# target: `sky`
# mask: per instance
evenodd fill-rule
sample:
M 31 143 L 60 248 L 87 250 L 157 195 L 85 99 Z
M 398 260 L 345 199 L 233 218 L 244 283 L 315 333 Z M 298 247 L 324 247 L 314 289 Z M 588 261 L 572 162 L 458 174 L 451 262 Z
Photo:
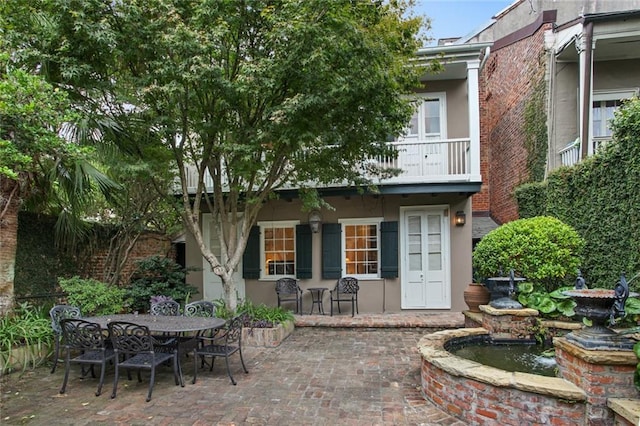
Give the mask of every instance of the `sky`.
M 431 31 L 427 34 L 434 39 L 429 45 L 435 45 L 438 38 L 462 37 L 486 23 L 490 21 L 491 17 L 513 3 L 515 0 L 416 0 L 416 4 L 414 11 L 418 14 L 428 16 L 431 20 Z

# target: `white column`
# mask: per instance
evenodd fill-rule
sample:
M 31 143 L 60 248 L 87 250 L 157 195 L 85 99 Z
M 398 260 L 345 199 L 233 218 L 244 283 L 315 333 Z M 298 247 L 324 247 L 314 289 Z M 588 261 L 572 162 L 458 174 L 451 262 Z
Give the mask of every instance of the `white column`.
M 481 181 L 480 164 L 480 110 L 479 87 L 479 78 L 478 80 L 480 60 L 472 60 L 467 62 L 467 78 L 468 100 L 469 124 L 470 150 L 470 181 Z

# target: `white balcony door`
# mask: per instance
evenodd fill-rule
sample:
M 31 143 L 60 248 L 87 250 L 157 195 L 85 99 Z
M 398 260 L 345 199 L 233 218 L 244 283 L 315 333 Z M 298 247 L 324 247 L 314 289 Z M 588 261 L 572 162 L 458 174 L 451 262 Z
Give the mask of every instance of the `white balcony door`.
M 433 144 L 425 144 L 425 142 L 446 139 L 446 97 L 444 93 L 434 93 L 421 96 L 411 120 L 403 136 L 397 141 L 406 143 L 406 161 L 400 166 L 408 176 L 443 175 L 447 174 L 447 148 L 445 143 Z
M 212 271 L 211 267 L 203 256 L 203 300 L 215 300 L 223 297 L 224 295 L 221 278 Z M 217 228 L 212 215 L 207 213 L 203 215 L 203 219 L 202 223 L 203 229 L 203 237 L 205 242 L 216 257 L 224 262 L 221 251 L 221 247 L 218 235 Z M 241 259 L 233 274 L 233 279 L 236 285 L 237 295 L 238 299 L 245 300 L 245 283 L 241 273 L 242 269 L 242 261 Z
M 401 304 L 403 309 L 449 309 L 451 305 L 451 295 L 449 257 L 449 233 L 447 215 L 448 208 L 444 206 L 410 207 L 401 210 L 401 273 L 402 299 Z

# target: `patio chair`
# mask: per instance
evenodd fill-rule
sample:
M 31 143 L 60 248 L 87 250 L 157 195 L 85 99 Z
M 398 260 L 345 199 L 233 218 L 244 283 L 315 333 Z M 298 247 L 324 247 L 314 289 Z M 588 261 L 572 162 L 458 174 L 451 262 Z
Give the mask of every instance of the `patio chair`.
M 71 363 L 75 363 L 85 365 L 90 365 L 92 373 L 94 365 L 100 365 L 101 371 L 98 387 L 95 395 L 99 396 L 102 390 L 107 362 L 114 359 L 114 351 L 107 343 L 104 333 L 99 324 L 76 318 L 63 318 L 60 323 L 62 331 L 65 350 L 65 372 L 62 386 L 60 390 L 60 394 L 64 394 L 67 386 Z M 71 351 L 78 351 L 78 356 L 71 358 Z M 82 376 L 84 377 L 87 373 L 83 367 Z
M 152 303 L 150 309 L 150 314 L 153 315 L 176 316 L 180 316 L 180 305 L 178 302 L 171 300 L 167 300 L 155 303 Z
M 215 317 L 216 310 L 215 306 L 212 302 L 208 301 L 195 301 L 185 305 L 184 316 L 197 317 Z
M 199 338 L 203 344 L 194 351 L 194 374 L 192 382 L 195 385 L 197 378 L 198 362 L 199 358 L 204 366 L 204 358 L 211 357 L 210 371 L 212 371 L 214 362 L 216 357 L 221 357 L 225 358 L 226 366 L 228 375 L 233 385 L 237 385 L 231 373 L 229 362 L 229 357 L 235 353 L 239 353 L 242 366 L 245 373 L 249 373 L 245 365 L 242 354 L 242 346 L 241 342 L 242 338 L 243 316 L 239 315 L 228 321 L 224 328 L 218 329 L 214 336 L 210 337 L 200 336 Z
M 340 306 L 340 302 L 351 302 L 352 308 L 352 318 L 358 311 L 358 295 L 359 287 L 358 280 L 353 277 L 341 277 L 338 281 L 334 289 L 330 291 L 331 311 L 331 317 L 333 314 L 333 305 L 336 301 L 338 308 L 338 312 L 341 313 Z
M 81 318 L 81 310 L 77 307 L 69 305 L 55 305 L 50 309 L 49 313 L 51 320 L 51 325 L 54 336 L 54 344 L 55 342 L 53 364 L 51 374 L 55 372 L 60 356 L 60 347 L 62 336 L 61 320 L 65 318 Z
M 150 379 L 148 393 L 146 401 L 150 402 L 155 379 L 157 367 L 166 362 L 172 362 L 175 384 L 184 385 L 178 365 L 177 345 L 170 340 L 159 342 L 151 335 L 148 327 L 128 322 L 115 321 L 108 324 L 109 331 L 115 353 L 115 378 L 111 398 L 116 398 L 120 369 L 137 369 L 138 381 L 142 383 L 141 368 L 150 370 Z M 168 348 L 167 352 L 162 350 L 163 346 Z
M 281 302 L 290 301 L 296 301 L 296 313 L 302 313 L 302 295 L 303 293 L 298 284 L 297 280 L 292 278 L 281 278 L 276 281 L 275 290 L 277 294 L 278 307 L 281 307 Z

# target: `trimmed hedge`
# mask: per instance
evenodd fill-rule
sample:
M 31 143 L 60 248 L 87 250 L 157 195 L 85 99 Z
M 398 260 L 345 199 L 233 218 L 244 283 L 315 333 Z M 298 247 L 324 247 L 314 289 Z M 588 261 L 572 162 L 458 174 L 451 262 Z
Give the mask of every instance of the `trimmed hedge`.
M 586 242 L 581 269 L 589 287 L 612 288 L 619 279 L 621 273 L 626 273 L 629 280 L 640 273 L 640 100 L 636 98 L 625 103 L 616 114 L 612 127 L 614 131 L 613 141 L 601 152 L 572 167 L 563 167 L 549 174 L 546 185 L 530 185 L 519 187 L 516 193 L 522 217 L 527 217 L 533 213 L 554 216 L 573 227 Z M 634 291 L 640 289 L 640 277 L 630 282 L 630 286 Z M 536 193 L 540 190 L 544 195 Z

